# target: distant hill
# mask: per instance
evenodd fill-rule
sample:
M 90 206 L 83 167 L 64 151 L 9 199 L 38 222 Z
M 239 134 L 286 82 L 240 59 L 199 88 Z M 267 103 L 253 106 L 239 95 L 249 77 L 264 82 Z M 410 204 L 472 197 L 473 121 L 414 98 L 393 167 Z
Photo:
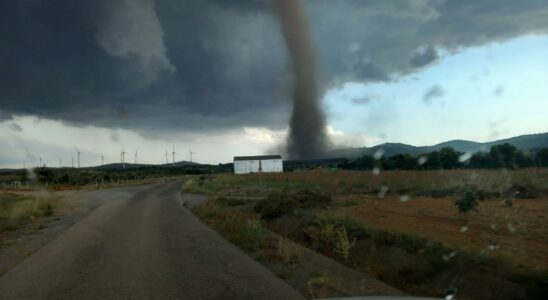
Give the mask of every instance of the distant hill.
M 488 151 L 492 146 L 509 143 L 522 150 L 527 151 L 534 151 L 543 148 L 548 148 L 548 133 L 536 134 L 526 135 L 483 143 L 464 140 L 454 140 L 445 142 L 431 146 L 415 146 L 399 143 L 387 143 L 371 147 L 357 148 L 334 150 L 329 153 L 328 157 L 342 157 L 353 158 L 365 155 L 373 155 L 378 151 L 382 150 L 385 156 L 391 156 L 399 154 L 407 154 L 415 156 L 434 151 L 437 151 L 445 147 L 450 147 L 460 152 L 469 152 L 473 153 L 483 151 Z
M 134 169 L 152 167 L 173 167 L 174 165 L 173 163 L 163 164 L 141 164 L 125 163 L 125 169 Z M 119 170 L 124 169 L 124 165 L 121 163 L 114 163 L 110 164 L 106 164 L 101 166 L 90 167 L 89 169 L 102 170 Z M 183 161 L 175 162 L 175 167 L 200 166 L 201 164 L 193 162 Z

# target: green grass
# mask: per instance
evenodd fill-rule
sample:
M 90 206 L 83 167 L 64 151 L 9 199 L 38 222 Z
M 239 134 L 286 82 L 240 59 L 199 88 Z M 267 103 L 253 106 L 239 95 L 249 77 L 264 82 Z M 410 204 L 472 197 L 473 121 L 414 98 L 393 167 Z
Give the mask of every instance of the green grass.
M 266 240 L 267 234 L 259 217 L 257 214 L 239 211 L 227 211 L 223 209 L 224 205 L 214 200 L 192 210 L 193 212 L 210 226 L 217 231 L 224 237 L 232 243 L 247 251 L 257 251 L 263 246 Z
M 0 232 L 17 230 L 22 226 L 26 224 L 36 222 L 41 218 L 50 216 L 54 214 L 54 211 L 56 202 L 54 199 L 46 198 L 38 198 L 24 195 L 6 194 L 0 194 Z

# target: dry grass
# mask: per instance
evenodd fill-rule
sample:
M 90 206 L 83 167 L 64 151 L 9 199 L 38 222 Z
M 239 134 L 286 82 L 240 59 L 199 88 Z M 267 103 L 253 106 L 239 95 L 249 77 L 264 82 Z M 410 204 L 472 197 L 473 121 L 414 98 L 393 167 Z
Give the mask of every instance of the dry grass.
M 548 169 L 534 169 L 507 170 L 452 170 L 418 171 L 386 171 L 376 175 L 367 171 L 354 171 L 326 172 L 321 171 L 268 174 L 262 174 L 236 175 L 226 174 L 204 177 L 200 183 L 190 181 L 187 186 L 195 188 L 199 186 L 199 190 L 207 193 L 229 195 L 261 195 L 272 192 L 318 189 L 338 194 L 357 193 L 378 193 L 384 186 L 388 188 L 388 193 L 441 196 L 440 197 L 451 195 L 456 191 L 466 185 L 475 186 L 481 191 L 491 194 L 501 194 L 513 187 L 531 194 L 526 196 L 534 196 L 540 194 L 548 194 Z
M 548 186 L 548 169 L 523 169 L 514 171 L 498 170 L 402 171 L 388 171 L 376 176 L 370 172 L 346 171 L 331 173 L 321 171 L 237 176 L 233 175 L 208 176 L 188 184 L 190 188 L 228 196 L 255 195 L 265 196 L 270 193 L 309 190 L 327 191 L 335 195 L 331 211 L 341 216 L 352 219 L 371 227 L 396 233 L 402 233 L 440 242 L 449 247 L 507 259 L 535 269 L 548 269 Z M 463 186 L 474 186 L 485 200 L 479 202 L 478 211 L 460 215 L 453 203 Z M 512 206 L 507 206 L 509 197 L 512 198 Z
M 6 193 L 0 193 L 0 232 L 17 230 L 22 226 L 30 223 L 37 222 L 39 219 L 53 215 L 57 202 L 54 198 L 41 198 L 25 195 L 18 195 Z
M 245 218 L 262 216 L 264 226 L 299 243 L 412 294 L 441 297 L 449 287 L 457 286 L 462 297 L 473 299 L 540 299 L 545 296 L 548 265 L 548 168 L 519 170 L 390 171 L 375 175 L 369 172 L 348 171 L 329 173 L 321 171 L 240 176 L 228 175 L 203 177 L 201 181 L 190 184 L 190 188 L 228 197 L 224 209 L 228 215 L 220 218 Z M 459 213 L 454 201 L 462 194 L 464 186 L 477 192 L 479 202 L 477 211 Z M 308 201 L 303 205 L 294 205 L 290 197 L 312 189 L 314 194 L 330 193 L 332 200 L 317 207 Z M 311 276 L 307 281 L 307 295 L 312 298 L 329 291 L 329 281 L 323 276 Z M 282 247 L 267 243 L 261 250 L 263 256 L 290 263 L 292 255 L 290 250 L 285 251 Z M 230 197 L 263 196 L 254 207 L 262 215 L 250 214 L 251 205 L 230 206 Z M 280 276 L 287 277 L 285 268 Z M 479 294 L 478 284 L 483 286 Z
M 533 269 L 548 270 L 548 229 L 547 225 L 548 211 L 548 198 L 516 200 L 513 207 L 507 207 L 501 199 L 490 199 L 480 202 L 478 211 L 465 215 L 459 214 L 455 208 L 453 199 L 449 198 L 437 199 L 425 197 L 413 197 L 402 203 L 398 197 L 388 197 L 383 199 L 367 196 L 353 196 L 354 201 L 361 203 L 351 207 L 340 207 L 333 211 L 338 216 L 355 220 L 365 225 L 393 232 L 400 232 L 427 239 L 438 241 L 449 247 L 475 252 L 484 255 L 508 259 L 515 263 L 524 265 Z M 348 196 L 338 196 L 335 201 L 345 202 Z

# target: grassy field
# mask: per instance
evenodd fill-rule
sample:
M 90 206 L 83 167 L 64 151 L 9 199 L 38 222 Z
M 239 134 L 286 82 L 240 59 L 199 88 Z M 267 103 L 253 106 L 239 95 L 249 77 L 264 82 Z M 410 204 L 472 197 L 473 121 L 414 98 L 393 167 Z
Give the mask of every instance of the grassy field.
M 252 222 L 309 248 L 334 258 L 340 262 L 384 281 L 412 294 L 439 297 L 452 290 L 457 290 L 462 299 L 539 299 L 547 292 L 548 280 L 548 169 L 526 169 L 519 170 L 388 171 L 375 175 L 369 172 L 310 172 L 238 176 L 230 175 L 202 176 L 186 182 L 183 188 L 187 192 L 205 193 L 222 197 L 215 205 L 198 208 L 197 214 L 235 243 L 248 247 L 241 233 L 247 230 L 223 222 L 239 222 L 240 226 L 248 226 Z M 455 205 L 465 189 L 472 190 L 478 204 L 476 208 L 466 213 L 460 213 Z
M 41 220 L 54 214 L 57 203 L 56 199 L 50 198 L 40 198 L 33 196 L 8 193 L 0 193 L 0 234 L 1 234 L 7 231 L 15 231 L 28 224 L 40 224 Z

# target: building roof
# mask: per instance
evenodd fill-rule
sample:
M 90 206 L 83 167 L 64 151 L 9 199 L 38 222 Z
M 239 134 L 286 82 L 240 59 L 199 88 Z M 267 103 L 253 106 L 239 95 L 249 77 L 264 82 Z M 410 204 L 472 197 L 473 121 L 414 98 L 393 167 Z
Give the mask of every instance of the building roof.
M 263 155 L 261 156 L 236 156 L 234 157 L 234 161 L 238 161 L 257 160 L 263 160 L 278 159 L 282 159 L 282 156 L 280 155 Z

